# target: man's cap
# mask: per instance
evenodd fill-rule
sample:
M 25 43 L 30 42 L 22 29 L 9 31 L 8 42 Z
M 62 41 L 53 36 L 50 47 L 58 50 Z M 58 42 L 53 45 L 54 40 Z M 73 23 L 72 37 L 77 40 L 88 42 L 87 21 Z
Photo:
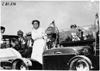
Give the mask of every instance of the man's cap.
M 20 29 L 17 33 L 19 36 L 19 34 L 23 34 L 23 33 Z
M 31 32 L 29 32 L 25 35 L 27 36 L 31 36 Z

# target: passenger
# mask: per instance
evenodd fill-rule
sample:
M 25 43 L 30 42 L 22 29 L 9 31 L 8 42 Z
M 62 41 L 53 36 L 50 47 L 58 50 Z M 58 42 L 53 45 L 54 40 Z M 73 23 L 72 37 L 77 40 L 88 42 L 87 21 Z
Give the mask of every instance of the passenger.
M 78 37 L 81 39 L 79 40 L 84 40 L 83 31 L 80 29 L 78 29 Z
M 77 30 L 76 32 L 77 28 L 76 30 L 77 26 L 75 25 L 76 24 L 70 26 L 70 27 L 72 31 L 71 35 L 72 39 L 72 41 L 79 41 L 80 39 L 77 35 Z
M 42 28 L 40 28 L 40 21 L 36 20 L 33 20 L 32 23 L 33 27 L 32 32 L 32 38 L 34 41 L 34 45 L 33 45 L 31 58 L 36 60 L 40 63 L 42 64 L 43 63 L 42 56 L 43 50 L 45 49 L 46 43 L 45 30 Z

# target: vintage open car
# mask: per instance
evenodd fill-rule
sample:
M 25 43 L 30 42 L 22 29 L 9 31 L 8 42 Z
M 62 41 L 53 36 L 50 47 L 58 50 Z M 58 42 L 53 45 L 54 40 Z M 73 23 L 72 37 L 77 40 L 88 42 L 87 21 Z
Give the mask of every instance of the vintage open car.
M 99 70 L 100 66 L 99 59 L 100 55 L 99 54 L 100 49 L 99 48 L 99 42 L 96 41 L 100 39 L 98 39 L 94 38 L 93 35 L 87 35 L 89 36 L 85 36 L 84 39 L 80 40 L 78 40 L 78 38 L 74 41 L 72 41 L 72 37 L 67 37 L 67 39 L 63 40 L 65 41 L 59 42 L 59 46 L 55 47 L 55 45 L 53 48 L 45 50 L 43 53 L 43 69 L 46 70 L 69 70 L 73 71 L 71 70 L 84 71 L 95 70 Z M 63 35 L 62 33 L 61 35 L 64 36 L 64 35 L 66 36 L 69 34 L 65 35 L 65 33 L 65 32 L 69 33 L 72 31 L 65 31 Z M 89 32 L 90 34 L 90 31 Z
M 34 70 L 39 69 L 37 70 L 42 69 L 42 65 L 37 61 L 33 59 L 29 58 L 27 58 L 23 57 L 21 53 L 19 52 L 23 50 L 17 50 L 13 47 L 11 42 L 17 40 L 18 38 L 18 36 L 14 35 L 3 35 L 3 39 L 4 43 L 0 46 L 2 46 L 2 48 L 0 48 L 0 70 L 32 70 L 30 69 Z

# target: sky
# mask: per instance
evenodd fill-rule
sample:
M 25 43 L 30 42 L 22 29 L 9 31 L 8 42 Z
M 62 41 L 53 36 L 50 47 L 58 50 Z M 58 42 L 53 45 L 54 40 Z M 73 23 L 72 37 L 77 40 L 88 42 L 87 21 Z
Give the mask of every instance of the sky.
M 27 33 L 31 31 L 32 29 L 32 24 L 31 24 L 33 20 L 39 20 L 40 22 L 41 28 L 42 26 L 45 30 L 54 19 L 55 23 L 55 24 L 58 28 L 59 29 L 63 29 L 70 28 L 71 23 L 72 24 L 75 24 L 79 26 L 84 26 L 94 24 L 95 16 L 96 13 L 99 12 L 99 2 L 97 1 L 93 2 L 89 1 L 13 1 L 17 3 L 16 4 L 15 6 L 3 6 L 1 5 L 1 24 L 3 27 L 4 25 L 6 29 L 5 34 L 10 35 L 16 35 L 18 30 L 22 30 L 25 33 Z M 2 2 L 3 2 L 2 0 L 1 4 Z

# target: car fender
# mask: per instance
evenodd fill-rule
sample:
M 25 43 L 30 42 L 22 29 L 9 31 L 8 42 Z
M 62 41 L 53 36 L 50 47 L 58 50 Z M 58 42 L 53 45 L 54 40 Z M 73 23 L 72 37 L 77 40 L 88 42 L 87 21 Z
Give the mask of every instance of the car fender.
M 88 63 L 90 66 L 90 68 L 94 68 L 92 67 L 92 63 L 91 60 L 87 57 L 83 55 L 79 55 L 72 57 L 67 64 L 69 66 L 72 60 L 73 61 L 75 59 L 80 58 L 85 59 Z

